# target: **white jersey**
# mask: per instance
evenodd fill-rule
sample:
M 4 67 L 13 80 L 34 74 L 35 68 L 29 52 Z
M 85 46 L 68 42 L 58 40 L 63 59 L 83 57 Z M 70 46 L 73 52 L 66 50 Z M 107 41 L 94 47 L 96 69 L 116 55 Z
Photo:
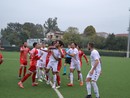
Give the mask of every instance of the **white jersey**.
M 101 65 L 100 58 L 101 58 L 98 51 L 94 49 L 94 50 L 91 51 L 90 60 L 91 58 L 91 65 L 93 69 L 95 62 L 96 59 L 97 61 L 98 59 L 99 63 L 96 68 L 96 70 L 101 70 Z
M 38 51 L 38 56 L 41 56 L 43 53 L 44 52 L 39 49 L 37 49 Z
M 72 49 L 71 47 L 67 52 L 69 54 L 75 54 L 75 56 L 71 58 L 71 62 L 75 63 L 79 62 L 79 53 L 77 48 Z
M 42 51 L 43 53 L 43 54 L 41 58 L 43 61 L 44 62 L 46 62 L 46 57 L 48 53 L 49 52 Z M 41 50 L 48 50 L 47 49 L 47 48 L 41 48 Z
M 52 49 L 51 52 L 52 50 L 54 54 L 57 58 L 61 58 L 61 54 L 59 50 L 57 49 Z M 52 61 L 56 61 L 59 62 L 52 56 L 54 55 L 51 55 L 49 60 Z

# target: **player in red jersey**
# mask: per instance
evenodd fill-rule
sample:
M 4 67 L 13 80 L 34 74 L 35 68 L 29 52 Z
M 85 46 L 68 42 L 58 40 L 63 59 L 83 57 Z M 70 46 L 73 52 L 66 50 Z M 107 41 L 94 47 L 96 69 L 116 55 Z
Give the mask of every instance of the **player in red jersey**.
M 59 75 L 62 65 L 62 59 L 61 59 L 58 61 L 58 65 L 57 70 L 58 71 L 56 75 L 57 75 L 57 83 L 59 85 L 55 88 L 60 88 L 60 84 L 61 82 L 60 77 L 60 73 Z M 62 41 L 61 44 L 59 48 L 58 48 L 60 52 L 61 56 L 62 57 L 60 58 L 64 58 L 65 54 L 65 50 L 63 48 L 64 45 Z
M 1 52 L 0 54 L 0 64 L 4 63 L 3 62 L 3 56 Z M 0 45 L 0 50 L 4 50 L 4 49 L 3 47 L 2 49 Z
M 82 68 L 82 58 L 83 56 L 87 64 L 89 64 L 89 61 L 87 57 L 84 53 L 83 50 L 82 51 L 80 46 L 77 46 L 77 47 L 79 54 L 80 65 Z M 80 78 L 78 73 L 78 75 L 78 81 Z
M 89 64 L 89 61 L 87 57 L 84 53 L 83 50 L 82 51 L 80 46 L 77 46 L 78 52 L 79 50 L 79 55 L 80 65 L 82 68 L 82 58 L 83 56 L 87 64 Z
M 20 48 L 20 62 L 19 75 L 20 80 L 21 79 L 22 71 L 24 67 L 24 71 L 23 75 L 24 77 L 26 73 L 27 61 L 27 56 L 30 50 L 27 46 L 27 42 L 24 42 L 22 46 Z
M 32 75 L 32 86 L 37 86 L 38 85 L 38 83 L 35 83 L 35 76 L 36 76 L 36 64 L 37 64 L 37 60 L 39 60 L 42 55 L 41 56 L 38 56 L 38 51 L 37 48 L 38 48 L 38 46 L 36 42 L 33 43 L 33 46 L 34 48 L 30 51 L 30 55 L 31 55 L 31 60 L 30 60 L 30 68 L 29 68 L 29 72 L 21 80 L 20 82 L 18 82 L 18 85 L 20 88 L 24 88 L 23 83 L 25 80 L 28 79 L 28 77 L 30 77 Z M 32 74 L 33 74 L 33 75 Z

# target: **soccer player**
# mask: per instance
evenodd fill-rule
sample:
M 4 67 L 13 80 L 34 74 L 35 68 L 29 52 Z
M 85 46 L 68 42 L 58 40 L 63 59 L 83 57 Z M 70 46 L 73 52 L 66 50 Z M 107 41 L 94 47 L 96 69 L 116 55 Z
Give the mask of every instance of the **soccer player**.
M 66 75 L 66 65 L 69 64 L 70 66 L 71 60 L 71 55 L 70 57 L 67 53 L 65 56 L 65 61 L 63 69 L 63 75 Z M 66 53 L 71 47 L 72 46 L 68 45 L 68 49 L 67 47 L 65 51 Z
M 82 58 L 83 56 L 87 64 L 89 64 L 87 56 L 84 54 L 83 50 L 81 50 L 81 48 L 78 44 L 77 48 L 79 53 L 80 67 L 82 67 Z M 79 79 L 79 73 L 78 75 L 78 81 Z
M 60 59 L 58 62 L 57 72 L 56 76 L 57 74 L 57 82 L 58 86 L 55 88 L 60 88 L 60 82 L 61 84 L 60 76 L 60 72 L 62 65 L 62 59 Z M 64 45 L 63 42 L 60 41 L 61 43 L 60 47 L 58 48 L 60 52 L 61 56 L 62 57 L 60 58 L 64 58 L 65 52 L 63 48 Z
M 39 82 L 44 82 L 42 81 L 43 77 L 43 72 L 44 74 L 43 69 L 44 65 L 43 67 L 43 61 L 42 57 L 37 61 L 36 68 L 37 70 L 36 75 L 36 79 L 37 77 Z M 41 51 L 42 44 L 40 42 L 38 45 L 38 50 L 37 48 L 38 52 L 38 56 L 42 56 L 40 55 L 44 56 L 41 54 L 44 54 L 42 50 Z
M 20 88 L 24 88 L 23 83 L 23 81 L 24 83 L 26 79 L 27 80 L 32 74 L 32 86 L 36 86 L 39 84 L 35 82 L 36 71 L 36 67 L 37 61 L 38 60 L 40 59 L 42 55 L 40 56 L 38 56 L 38 49 L 37 51 L 38 46 L 36 42 L 34 42 L 33 45 L 34 48 L 30 51 L 31 58 L 30 62 L 30 66 L 29 71 L 20 81 L 19 83 L 18 81 L 18 85 Z
M 50 81 L 49 72 L 50 68 L 52 68 L 53 74 L 53 84 L 52 88 L 56 88 L 56 83 L 57 77 L 56 76 L 57 72 L 58 62 L 61 58 L 61 56 L 60 52 L 58 48 L 60 45 L 61 44 L 60 41 L 56 41 L 54 45 L 55 48 L 51 48 L 51 53 L 52 53 L 50 57 L 49 62 L 46 69 L 46 74 L 48 77 L 48 81 Z
M 3 62 L 3 56 L 1 52 L 0 54 L 0 64 L 4 63 Z M 0 50 L 4 50 L 4 49 L 3 47 L 2 49 L 0 45 Z
M 72 57 L 71 59 L 70 72 L 70 84 L 69 82 L 68 86 L 73 86 L 73 73 L 75 69 L 76 69 L 80 77 L 80 86 L 83 86 L 83 80 L 81 70 L 79 58 L 79 53 L 77 47 L 76 49 L 77 45 L 76 43 L 72 43 L 71 46 L 71 47 L 67 52 L 68 55 Z
M 86 97 L 87 98 L 92 98 L 91 93 L 91 83 L 92 85 L 92 86 L 94 90 L 94 92 L 96 96 L 96 98 L 100 98 L 99 94 L 99 90 L 96 82 L 97 82 L 98 79 L 100 75 L 101 71 L 101 58 L 98 51 L 95 49 L 94 48 L 94 43 L 88 43 L 88 47 L 87 45 L 88 50 L 92 51 L 91 52 L 90 59 L 91 57 L 91 68 L 86 78 L 86 87 L 88 94 Z
M 39 63 L 37 67 L 37 69 L 38 81 L 43 82 L 42 80 L 43 80 L 45 74 L 43 70 L 44 68 L 45 70 L 46 64 L 46 57 L 48 53 L 48 49 L 45 47 L 45 43 L 42 43 L 41 48 L 39 49 L 43 54 L 41 58 L 40 57 L 40 61 L 39 59 L 37 63 Z
M 23 75 L 24 77 L 26 73 L 27 63 L 27 55 L 28 55 L 30 50 L 27 46 L 27 42 L 24 42 L 22 46 L 20 48 L 20 62 L 19 75 L 19 79 L 21 79 L 22 71 L 23 70 Z M 22 69 L 24 68 L 24 70 Z

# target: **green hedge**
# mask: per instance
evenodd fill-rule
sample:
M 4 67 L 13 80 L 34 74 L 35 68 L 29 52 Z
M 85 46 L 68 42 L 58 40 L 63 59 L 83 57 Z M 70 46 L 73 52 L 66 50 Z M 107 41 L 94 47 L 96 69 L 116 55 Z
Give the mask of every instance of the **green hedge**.
M 126 52 L 124 51 L 116 51 L 102 50 L 98 50 L 101 56 L 107 56 L 120 57 L 126 57 Z M 19 51 L 20 47 L 15 47 L 5 46 L 1 46 L 6 49 L 3 50 L 6 51 Z M 90 55 L 90 51 L 86 50 L 88 49 L 83 49 L 83 50 L 86 55 Z
M 101 56 L 107 56 L 120 57 L 126 57 L 126 52 L 122 51 L 114 51 L 102 50 L 98 50 Z M 85 49 L 83 49 L 83 50 L 86 55 L 90 55 L 90 51 L 88 51 Z

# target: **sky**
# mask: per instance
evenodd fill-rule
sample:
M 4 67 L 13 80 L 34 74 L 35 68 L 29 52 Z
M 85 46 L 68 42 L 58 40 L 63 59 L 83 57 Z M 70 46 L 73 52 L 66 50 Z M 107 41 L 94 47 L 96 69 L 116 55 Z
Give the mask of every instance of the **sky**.
M 7 27 L 7 23 L 14 22 L 18 22 L 22 24 L 25 22 L 31 22 L 37 24 L 39 24 L 38 23 L 43 25 L 48 18 L 53 18 L 57 17 L 59 19 L 57 20 L 59 28 L 63 31 L 65 31 L 69 26 L 77 27 L 81 33 L 82 33 L 87 26 L 92 25 L 94 26 L 97 32 L 102 32 L 113 33 L 117 34 L 118 33 L 128 33 L 128 29 L 130 16 L 130 10 L 129 12 L 130 4 L 130 0 L 0 0 L 0 29 L 3 28 Z

